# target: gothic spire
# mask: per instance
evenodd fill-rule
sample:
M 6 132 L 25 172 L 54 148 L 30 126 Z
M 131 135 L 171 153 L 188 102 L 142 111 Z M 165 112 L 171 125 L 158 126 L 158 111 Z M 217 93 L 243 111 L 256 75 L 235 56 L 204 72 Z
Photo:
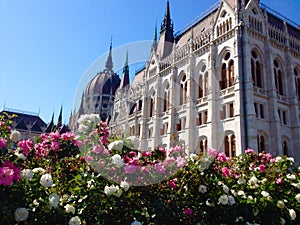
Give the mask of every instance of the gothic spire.
M 110 69 L 111 71 L 113 67 L 112 54 L 112 37 L 111 39 L 110 48 L 108 57 L 105 65 L 105 69 L 110 71 Z
M 84 106 L 83 108 L 84 104 L 84 91 L 83 91 L 81 99 L 80 106 L 78 112 L 79 115 L 83 115 L 84 113 Z
M 130 81 L 129 80 L 129 73 L 128 58 L 128 50 L 127 48 L 126 57 L 125 63 L 123 69 L 122 77 L 120 85 L 121 88 L 125 88 L 128 84 L 129 86 Z
M 157 50 L 156 52 L 160 58 L 164 58 L 169 55 L 172 51 L 174 41 L 173 22 L 171 21 L 170 12 L 169 0 L 167 0 L 167 4 L 165 13 L 164 18 L 164 19 L 162 22 L 161 27 L 159 40 L 157 46 Z
M 59 117 L 58 116 L 57 128 L 60 128 L 62 125 L 62 112 L 63 106 L 61 106 Z
M 172 24 L 170 13 L 169 0 L 167 0 L 167 4 L 165 13 L 163 23 L 162 21 L 161 27 L 161 31 L 159 32 L 163 32 L 165 30 L 171 30 L 173 34 L 173 22 Z
M 157 48 L 157 21 L 155 25 L 154 37 L 152 47 L 152 49 L 156 50 Z
M 45 129 L 45 133 L 49 133 L 53 131 L 54 129 L 54 112 L 53 112 L 51 121 L 50 122 L 47 126 L 46 131 Z

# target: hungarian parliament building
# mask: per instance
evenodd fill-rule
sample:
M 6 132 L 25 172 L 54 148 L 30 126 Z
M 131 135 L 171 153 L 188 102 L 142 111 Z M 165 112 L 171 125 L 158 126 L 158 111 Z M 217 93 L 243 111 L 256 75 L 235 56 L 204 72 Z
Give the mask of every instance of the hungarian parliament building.
M 111 46 L 104 69 L 91 80 L 83 93 L 79 109 L 71 113 L 70 126 L 76 129 L 76 120 L 83 114 L 98 113 L 103 121 L 108 121 L 111 132 L 121 133 L 124 137 L 133 135 L 139 137 L 141 150 L 146 150 L 158 147 L 168 147 L 179 144 L 185 148 L 186 153 L 194 153 L 205 152 L 209 147 L 225 152 L 229 158 L 242 153 L 249 147 L 258 152 L 269 152 L 275 155 L 289 155 L 300 163 L 300 27 L 296 24 L 257 0 L 221 0 L 179 33 L 175 35 L 168 1 L 159 32 L 155 32 L 152 46 L 146 66 L 135 73 L 133 80 L 129 81 L 129 66 L 126 60 L 121 77 L 113 71 L 113 59 Z

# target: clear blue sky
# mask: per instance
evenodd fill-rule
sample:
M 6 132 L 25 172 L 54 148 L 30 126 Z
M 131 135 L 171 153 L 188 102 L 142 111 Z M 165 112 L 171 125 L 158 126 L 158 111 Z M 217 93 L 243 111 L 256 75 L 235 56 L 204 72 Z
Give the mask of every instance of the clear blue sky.
M 4 105 L 8 108 L 12 108 L 26 111 L 39 112 L 43 120 L 49 122 L 54 111 L 56 121 L 62 104 L 63 106 L 63 121 L 67 123 L 73 104 L 74 96 L 80 81 L 87 68 L 99 57 L 108 51 L 111 36 L 113 36 L 113 48 L 118 46 L 137 41 L 152 40 L 156 20 L 159 27 L 164 15 L 166 0 L 75 0 L 41 0 L 0 0 L 0 27 L 1 31 L 0 42 L 0 111 Z M 179 30 L 218 0 L 170 0 L 171 16 L 174 22 L 175 32 Z M 261 0 L 265 4 L 299 24 L 300 0 Z

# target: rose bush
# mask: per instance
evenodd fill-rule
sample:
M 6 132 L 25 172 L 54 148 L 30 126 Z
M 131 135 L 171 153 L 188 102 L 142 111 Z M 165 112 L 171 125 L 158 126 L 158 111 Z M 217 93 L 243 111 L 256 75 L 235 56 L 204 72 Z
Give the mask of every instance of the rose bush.
M 130 224 L 238 224 L 300 224 L 300 189 L 299 168 L 295 167 L 293 158 L 285 156 L 274 157 L 268 153 L 257 153 L 251 149 L 246 150 L 244 154 L 231 158 L 213 149 L 209 149 L 206 154 L 185 156 L 180 146 L 175 146 L 170 149 L 158 148 L 153 151 L 138 151 L 139 142 L 133 137 L 125 139 L 110 137 L 105 123 L 99 121 L 97 115 L 85 116 L 80 120 L 80 137 L 69 132 L 61 134 L 54 132 L 42 135 L 34 142 L 30 140 L 19 140 L 19 132 L 11 130 L 11 119 L 0 118 L 0 224 Z

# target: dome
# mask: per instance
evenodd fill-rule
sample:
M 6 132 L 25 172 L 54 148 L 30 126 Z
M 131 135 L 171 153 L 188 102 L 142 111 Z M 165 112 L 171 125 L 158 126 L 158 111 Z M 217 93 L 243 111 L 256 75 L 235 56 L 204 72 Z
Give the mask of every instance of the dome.
M 119 76 L 111 71 L 105 70 L 103 72 L 99 73 L 91 80 L 86 89 L 85 95 L 93 95 L 110 94 L 114 95 L 116 90 L 119 86 L 120 84 L 120 80 Z

